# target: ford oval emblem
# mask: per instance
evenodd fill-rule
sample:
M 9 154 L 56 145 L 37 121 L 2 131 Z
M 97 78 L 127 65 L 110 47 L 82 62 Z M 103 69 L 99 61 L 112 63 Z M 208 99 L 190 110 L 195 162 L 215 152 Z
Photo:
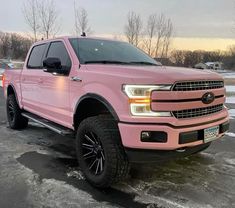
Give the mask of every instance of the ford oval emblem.
M 202 97 L 202 101 L 204 104 L 208 104 L 212 103 L 215 99 L 215 95 L 211 92 L 207 92 L 209 93 L 205 93 Z

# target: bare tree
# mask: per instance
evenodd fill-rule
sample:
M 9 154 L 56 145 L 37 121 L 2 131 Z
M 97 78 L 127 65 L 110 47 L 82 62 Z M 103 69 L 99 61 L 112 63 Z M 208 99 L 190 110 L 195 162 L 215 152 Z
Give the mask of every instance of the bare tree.
M 127 18 L 127 25 L 125 25 L 125 34 L 128 41 L 130 43 L 136 46 L 138 46 L 139 45 L 141 33 L 143 24 L 140 16 L 133 12 L 129 12 Z
M 173 63 L 177 66 L 184 66 L 185 56 L 185 51 L 181 50 L 175 50 L 171 52 L 171 59 Z
M 157 33 L 155 49 L 155 57 L 162 57 L 167 55 L 168 53 L 169 48 L 170 44 L 170 40 L 172 36 L 173 30 L 173 25 L 170 19 L 168 18 L 163 14 L 162 14 L 157 18 L 157 22 L 156 27 Z
M 157 35 L 156 39 L 157 38 L 155 46 L 155 57 L 158 57 L 158 54 L 160 49 L 162 45 L 162 41 L 164 34 L 165 24 L 164 26 L 165 22 L 165 17 L 162 13 L 159 17 L 158 15 L 157 22 Z
M 27 0 L 23 5 L 23 12 L 26 23 L 30 28 L 33 33 L 35 43 L 37 40 L 37 36 L 40 29 L 39 14 L 38 5 L 38 1 L 36 0 Z
M 157 30 L 156 25 L 157 27 L 157 17 L 154 13 L 153 15 L 150 15 L 147 22 L 146 33 L 147 38 L 144 42 L 146 50 L 149 55 L 152 55 L 153 49 L 152 51 L 153 39 L 155 37 Z
M 171 41 L 171 39 L 173 31 L 173 25 L 170 19 L 168 19 L 166 23 L 165 32 L 163 40 L 163 45 L 162 50 L 161 57 L 167 57 L 168 55 L 170 45 Z
M 7 33 L 1 33 L 0 38 L 0 47 L 1 53 L 4 58 L 8 58 L 10 55 L 11 40 L 9 34 Z
M 91 29 L 88 22 L 88 15 L 87 11 L 83 8 L 79 8 L 76 4 L 75 0 L 74 3 L 74 7 L 75 23 L 75 29 L 76 35 L 81 35 L 84 31 L 87 34 L 91 33 Z
M 44 1 L 40 1 L 38 5 L 39 9 L 39 15 L 41 23 L 41 30 L 46 39 L 47 39 L 52 36 L 56 35 L 59 31 L 58 18 L 58 14 L 57 10 L 55 6 L 54 0 L 42 0 Z
M 32 43 L 31 39 L 27 38 L 17 34 L 11 33 L 0 33 L 0 51 L 1 57 L 5 58 L 14 59 L 19 59 L 23 60 L 25 57 Z

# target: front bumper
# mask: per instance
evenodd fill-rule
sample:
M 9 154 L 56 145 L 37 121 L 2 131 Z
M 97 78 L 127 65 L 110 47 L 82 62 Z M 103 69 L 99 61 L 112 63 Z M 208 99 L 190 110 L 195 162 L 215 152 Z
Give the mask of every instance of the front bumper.
M 121 136 L 123 147 L 132 149 L 153 150 L 175 150 L 188 147 L 192 147 L 204 144 L 203 138 L 199 135 L 195 141 L 195 137 L 194 139 L 195 134 L 188 134 L 191 132 L 199 132 L 205 129 L 216 126 L 220 126 L 220 129 L 224 130 L 219 132 L 218 138 L 222 137 L 227 130 L 228 126 L 229 118 L 228 117 L 224 117 L 216 120 L 213 120 L 208 123 L 193 125 L 179 127 L 177 126 L 173 126 L 170 124 L 147 124 L 149 123 L 144 124 L 140 123 L 127 123 L 121 122 L 118 124 Z M 167 136 L 167 140 L 164 142 L 141 142 L 141 134 L 143 131 L 158 132 L 165 132 Z M 186 135 L 186 139 L 185 136 L 182 143 L 182 135 Z M 226 128 L 221 127 L 223 126 L 227 126 Z
M 183 150 L 167 150 L 169 151 L 163 150 L 151 150 L 135 149 L 125 148 L 125 151 L 127 155 L 128 159 L 131 163 L 149 163 L 167 161 L 173 159 L 179 158 L 181 157 L 185 157 L 196 153 L 202 151 L 208 147 L 209 147 L 210 143 L 205 143 L 207 144 L 202 144 L 197 146 L 191 147 L 189 147 Z

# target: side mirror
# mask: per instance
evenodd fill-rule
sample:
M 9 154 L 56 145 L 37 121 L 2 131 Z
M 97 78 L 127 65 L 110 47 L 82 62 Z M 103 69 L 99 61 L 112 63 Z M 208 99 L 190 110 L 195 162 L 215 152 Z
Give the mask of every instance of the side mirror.
M 60 72 L 62 69 L 61 60 L 58 58 L 48 57 L 50 58 L 46 58 L 43 62 L 44 72 L 53 73 L 60 73 Z

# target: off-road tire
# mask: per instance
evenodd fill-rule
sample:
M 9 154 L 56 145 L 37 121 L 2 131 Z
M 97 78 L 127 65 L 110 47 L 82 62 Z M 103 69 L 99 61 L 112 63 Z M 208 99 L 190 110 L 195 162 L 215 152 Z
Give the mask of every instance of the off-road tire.
M 12 94 L 7 97 L 6 106 L 7 116 L 9 125 L 11 129 L 19 130 L 22 129 L 26 128 L 28 125 L 28 119 L 22 116 L 21 113 L 21 109 L 20 109 L 16 99 L 15 97 L 16 96 Z
M 123 147 L 121 141 L 119 130 L 116 122 L 111 117 L 103 116 L 93 116 L 95 117 L 90 117 L 82 121 L 78 128 L 76 138 L 76 148 L 78 161 L 79 165 L 85 176 L 88 182 L 95 186 L 100 188 L 104 188 L 108 187 L 112 184 L 124 179 L 128 175 L 129 171 L 129 163 Z M 98 175 L 89 170 L 89 166 L 84 157 L 84 151 L 83 142 L 86 134 L 90 134 L 88 133 L 91 132 L 98 137 L 104 153 L 105 161 L 103 171 Z

